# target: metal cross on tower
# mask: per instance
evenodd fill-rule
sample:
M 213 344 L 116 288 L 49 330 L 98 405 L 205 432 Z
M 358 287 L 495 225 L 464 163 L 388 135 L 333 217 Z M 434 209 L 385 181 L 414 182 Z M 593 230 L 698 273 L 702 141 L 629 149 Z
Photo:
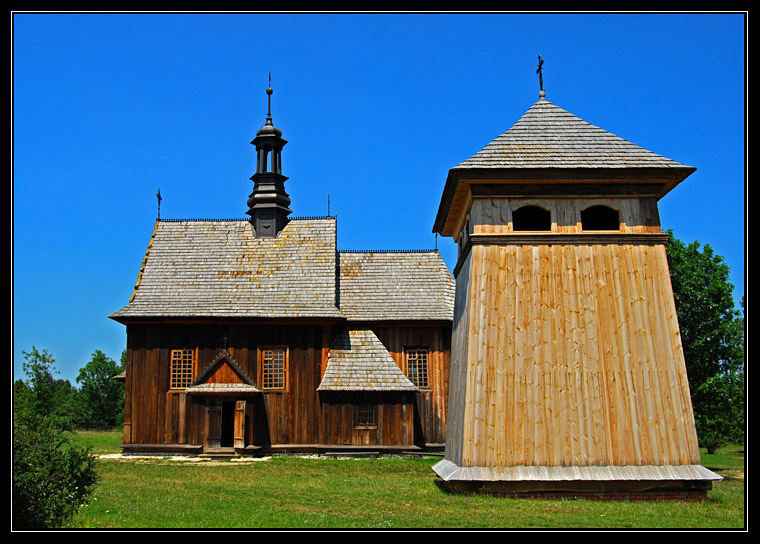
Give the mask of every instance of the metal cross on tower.
M 538 65 L 536 73 L 539 75 L 540 89 L 542 92 L 543 90 L 543 86 L 542 67 L 544 62 L 542 59 L 540 53 L 538 56 Z

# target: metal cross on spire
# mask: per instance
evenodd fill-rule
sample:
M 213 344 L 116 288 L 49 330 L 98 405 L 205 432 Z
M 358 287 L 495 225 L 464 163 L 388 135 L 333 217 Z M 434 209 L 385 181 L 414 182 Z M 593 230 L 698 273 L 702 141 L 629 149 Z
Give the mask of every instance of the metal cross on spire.
M 157 218 L 160 219 L 160 207 L 162 198 L 160 192 L 160 187 L 156 195 L 158 202 L 158 214 Z
M 545 90 L 543 88 L 543 86 L 542 67 L 544 62 L 542 59 L 540 53 L 538 56 L 538 65 L 536 73 L 539 75 L 540 89 L 541 91 Z
M 267 90 L 266 88 L 266 92 L 268 96 L 268 106 L 267 121 L 270 125 L 272 120 L 271 113 L 271 96 L 273 92 L 272 88 L 271 87 L 271 70 L 269 73 L 269 84 Z

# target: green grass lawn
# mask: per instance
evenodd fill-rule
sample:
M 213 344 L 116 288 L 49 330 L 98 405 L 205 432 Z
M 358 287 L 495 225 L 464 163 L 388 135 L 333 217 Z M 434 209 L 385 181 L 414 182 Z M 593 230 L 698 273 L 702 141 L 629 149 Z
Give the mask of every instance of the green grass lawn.
M 264 460 L 239 462 L 179 461 L 166 458 L 118 460 L 100 458 L 97 469 L 102 478 L 88 504 L 82 507 L 71 525 L 76 528 L 287 528 L 310 529 L 328 528 L 389 529 L 424 528 L 608 528 L 670 528 L 689 529 L 712 528 L 744 529 L 744 451 L 739 448 L 726 448 L 713 455 L 703 454 L 702 464 L 726 478 L 714 485 L 705 502 L 601 502 L 581 500 L 541 500 L 450 494 L 439 487 L 439 479 L 431 468 L 438 458 L 409 458 L 397 456 L 354 459 L 312 458 L 285 456 Z M 120 436 L 116 433 L 79 433 L 78 439 L 93 445 L 95 454 L 119 453 Z

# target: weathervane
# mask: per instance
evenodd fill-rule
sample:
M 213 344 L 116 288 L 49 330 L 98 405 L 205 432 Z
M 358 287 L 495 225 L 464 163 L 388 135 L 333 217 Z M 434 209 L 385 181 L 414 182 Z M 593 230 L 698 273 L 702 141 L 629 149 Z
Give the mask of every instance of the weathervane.
M 542 59 L 540 53 L 538 56 L 538 65 L 536 73 L 539 75 L 540 89 L 542 92 L 543 90 L 543 86 L 542 67 L 544 62 Z

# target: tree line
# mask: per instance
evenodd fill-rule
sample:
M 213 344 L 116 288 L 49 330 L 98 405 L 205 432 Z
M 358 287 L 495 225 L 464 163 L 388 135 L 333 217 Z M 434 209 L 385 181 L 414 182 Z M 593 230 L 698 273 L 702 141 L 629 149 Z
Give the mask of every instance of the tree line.
M 92 355 L 91 360 L 80 369 L 76 381 L 79 387 L 74 387 L 68 380 L 56 379 L 55 358 L 45 350 L 39 350 L 33 345 L 29 352 L 23 351 L 24 361 L 21 366 L 27 380 L 17 379 L 14 383 L 14 409 L 33 413 L 42 416 L 54 417 L 69 425 L 80 426 L 113 427 L 123 424 L 124 385 L 112 379 L 124 370 L 126 353 L 122 351 L 121 360 L 117 363 L 97 349 Z

